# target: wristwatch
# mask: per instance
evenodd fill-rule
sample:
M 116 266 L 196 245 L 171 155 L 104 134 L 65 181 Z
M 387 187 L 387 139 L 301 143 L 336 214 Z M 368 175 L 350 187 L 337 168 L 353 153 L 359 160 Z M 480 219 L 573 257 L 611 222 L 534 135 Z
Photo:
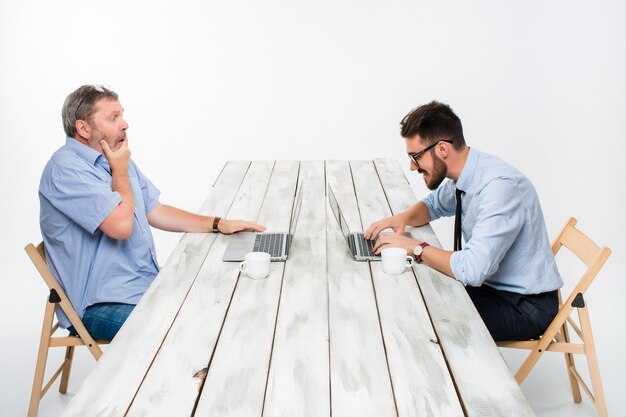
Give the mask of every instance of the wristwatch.
M 415 246 L 412 251 L 414 256 L 417 263 L 421 263 L 423 262 L 421 257 L 424 249 L 425 247 L 430 246 L 427 242 L 421 242 L 421 243 Z
M 219 222 L 223 219 L 219 217 L 214 217 L 214 219 L 212 227 L 212 232 L 219 232 L 218 227 Z

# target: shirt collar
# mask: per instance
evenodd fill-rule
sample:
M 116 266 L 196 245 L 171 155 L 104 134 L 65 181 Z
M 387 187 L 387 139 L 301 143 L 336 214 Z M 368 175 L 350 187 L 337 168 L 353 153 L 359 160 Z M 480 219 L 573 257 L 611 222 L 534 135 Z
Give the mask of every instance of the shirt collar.
M 101 158 L 103 155 L 90 147 L 81 143 L 77 140 L 68 136 L 66 139 L 66 147 L 74 152 L 87 161 L 95 165 L 99 158 Z
M 456 182 L 456 188 L 461 190 L 465 192 L 469 189 L 473 179 L 476 170 L 478 159 L 478 152 L 474 148 L 470 148 L 467 159 L 459 177 Z

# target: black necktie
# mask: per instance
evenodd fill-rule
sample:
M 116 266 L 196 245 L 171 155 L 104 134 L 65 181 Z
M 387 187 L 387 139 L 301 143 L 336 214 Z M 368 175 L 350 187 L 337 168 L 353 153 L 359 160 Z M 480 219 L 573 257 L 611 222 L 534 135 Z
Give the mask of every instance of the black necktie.
M 462 214 L 461 197 L 464 192 L 457 188 L 456 191 L 456 207 L 455 214 L 454 237 L 454 251 L 458 251 L 462 249 L 462 235 L 461 220 Z

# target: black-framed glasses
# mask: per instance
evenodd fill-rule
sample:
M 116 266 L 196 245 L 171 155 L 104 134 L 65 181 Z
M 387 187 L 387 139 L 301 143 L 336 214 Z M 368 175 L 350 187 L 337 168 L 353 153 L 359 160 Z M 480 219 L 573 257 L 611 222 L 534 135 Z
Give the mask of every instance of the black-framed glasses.
M 440 140 L 427 147 L 421 151 L 416 153 L 408 153 L 408 155 L 411 160 L 416 166 L 419 170 L 419 159 L 427 152 L 433 148 L 438 144 L 441 142 L 446 142 L 452 144 L 453 142 L 449 140 Z
M 88 97 L 93 95 L 94 92 L 99 93 L 104 93 L 106 88 L 100 85 L 89 85 L 89 90 L 83 97 L 79 103 L 75 110 L 75 120 L 79 120 L 77 115 L 78 111 Z

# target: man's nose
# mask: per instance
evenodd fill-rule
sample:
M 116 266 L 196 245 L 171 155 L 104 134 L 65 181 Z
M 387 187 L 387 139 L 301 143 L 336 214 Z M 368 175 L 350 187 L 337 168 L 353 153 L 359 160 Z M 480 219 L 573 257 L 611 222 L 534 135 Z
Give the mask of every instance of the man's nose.
M 124 120 L 126 119 L 122 119 L 122 124 L 121 128 L 123 131 L 127 130 L 129 126 L 127 122 Z

